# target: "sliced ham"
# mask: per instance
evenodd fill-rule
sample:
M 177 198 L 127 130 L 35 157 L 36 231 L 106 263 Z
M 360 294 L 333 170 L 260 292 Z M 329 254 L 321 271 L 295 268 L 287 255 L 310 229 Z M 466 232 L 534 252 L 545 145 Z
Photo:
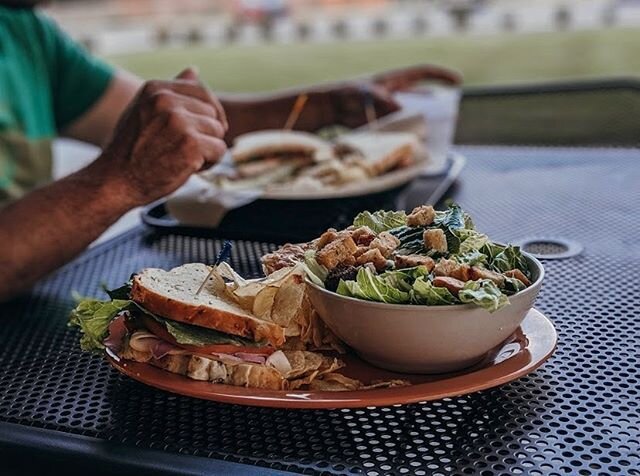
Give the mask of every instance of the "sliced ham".
M 250 362 L 260 364 L 265 364 L 267 358 L 263 355 L 247 353 L 235 353 L 234 356 L 239 358 L 246 362 Z
M 102 342 L 105 346 L 114 353 L 117 354 L 123 350 L 123 340 L 128 331 L 125 320 L 125 315 L 123 312 L 111 321 L 108 327 L 108 337 Z

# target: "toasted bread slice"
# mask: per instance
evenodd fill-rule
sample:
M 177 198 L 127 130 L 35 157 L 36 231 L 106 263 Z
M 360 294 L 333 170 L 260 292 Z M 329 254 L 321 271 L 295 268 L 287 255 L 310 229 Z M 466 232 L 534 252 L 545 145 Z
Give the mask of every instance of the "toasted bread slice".
M 154 358 L 151 352 L 143 352 L 133 349 L 126 339 L 123 349 L 120 353 L 120 357 L 142 363 L 146 363 L 162 369 L 169 372 L 185 376 L 195 380 L 239 386 L 266 389 L 280 390 L 288 388 L 288 382 L 282 374 L 274 368 L 269 366 L 249 363 L 230 363 L 212 358 L 190 354 L 169 354 L 159 358 Z
M 131 294 L 131 299 L 153 313 L 169 319 L 212 329 L 229 334 L 245 337 L 257 342 L 265 340 L 275 346 L 283 345 L 285 338 L 284 329 L 276 324 L 259 319 L 223 297 L 215 295 L 211 287 L 207 286 L 198 295 L 196 292 L 211 270 L 209 266 L 199 263 L 191 263 L 167 271 L 155 268 L 147 268 L 134 277 Z
M 354 161 L 366 170 L 372 176 L 381 175 L 397 167 L 411 165 L 415 160 L 415 156 L 420 146 L 416 136 L 410 133 L 394 132 L 359 132 L 344 135 L 338 139 L 336 146 L 340 151 L 355 153 L 359 156 Z
M 330 143 L 313 134 L 299 131 L 271 130 L 262 130 L 241 135 L 236 138 L 231 152 L 233 160 L 237 163 L 245 162 L 252 159 L 266 157 L 280 154 L 294 157 L 307 156 L 317 161 L 330 159 L 334 157 L 333 149 Z

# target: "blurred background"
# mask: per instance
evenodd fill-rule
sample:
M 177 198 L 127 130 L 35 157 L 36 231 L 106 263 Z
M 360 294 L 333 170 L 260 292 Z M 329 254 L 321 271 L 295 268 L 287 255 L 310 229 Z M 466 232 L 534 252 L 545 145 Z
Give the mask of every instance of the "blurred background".
M 640 120 L 640 53 L 640 0 L 185 0 L 59 0 L 49 3 L 46 10 L 76 39 L 92 52 L 145 78 L 171 78 L 187 65 L 196 65 L 207 84 L 215 91 L 238 92 L 262 91 L 344 78 L 415 63 L 434 63 L 456 69 L 464 75 L 465 87 L 457 123 L 456 144 L 530 145 L 535 146 L 639 146 L 638 124 Z M 54 173 L 57 177 L 83 166 L 97 154 L 97 149 L 63 140 L 55 143 Z M 138 219 L 134 211 L 123 222 Z
M 197 65 L 208 84 L 216 90 L 244 92 L 267 90 L 340 78 L 411 63 L 428 62 L 441 64 L 460 70 L 464 75 L 466 85 L 485 85 L 633 75 L 640 75 L 640 56 L 636 50 L 640 40 L 640 0 L 260 0 L 66 0 L 56 0 L 46 9 L 68 32 L 93 52 L 146 78 L 174 76 L 184 65 Z

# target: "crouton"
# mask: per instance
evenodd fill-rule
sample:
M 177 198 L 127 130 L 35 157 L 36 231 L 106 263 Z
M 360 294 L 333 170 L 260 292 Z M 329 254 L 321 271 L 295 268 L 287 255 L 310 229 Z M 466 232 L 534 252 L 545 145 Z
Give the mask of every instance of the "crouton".
M 448 249 L 447 244 L 446 237 L 443 230 L 435 228 L 437 229 L 429 229 L 424 231 L 423 236 L 424 244 L 427 249 L 432 249 L 441 253 L 446 253 Z
M 499 273 L 483 268 L 473 266 L 475 267 L 471 267 L 471 280 L 488 279 L 492 281 L 497 285 L 502 286 L 505 280 L 504 276 Z
M 378 249 L 382 255 L 386 258 L 388 258 L 394 250 L 398 247 L 400 243 L 399 239 L 388 232 L 381 232 L 370 244 L 370 249 Z
M 333 241 L 339 236 L 336 230 L 332 228 L 330 228 L 320 236 L 316 243 L 316 250 L 320 250 L 328 244 Z
M 505 271 L 504 276 L 517 279 L 522 282 L 525 286 L 529 286 L 531 285 L 531 281 L 525 276 L 523 272 L 518 269 L 512 269 L 514 270 Z
M 332 241 L 317 252 L 316 257 L 317 262 L 325 267 L 330 271 L 340 264 L 352 257 L 357 250 L 357 246 L 351 237 L 347 235 L 343 235 L 338 237 L 333 241 Z
M 407 217 L 407 225 L 414 227 L 430 225 L 433 221 L 435 217 L 435 209 L 431 206 L 424 205 L 414 208 L 413 211 Z
M 369 251 L 369 247 L 367 246 L 358 246 L 358 247 L 355 253 L 354 252 L 354 257 L 357 258 L 366 252 Z
M 379 249 L 375 248 L 369 250 L 357 258 L 356 263 L 362 265 L 368 263 L 372 263 L 375 267 L 377 271 L 382 270 L 386 268 L 387 262 L 386 258 L 382 255 Z
M 355 266 L 356 264 L 356 257 L 353 255 L 347 257 L 339 264 L 342 266 Z
M 448 289 L 453 295 L 457 296 L 460 290 L 464 289 L 464 282 L 455 278 L 451 277 L 447 277 L 441 276 L 443 277 L 438 277 L 434 278 L 433 283 L 433 287 L 444 287 Z
M 367 226 L 361 226 L 352 231 L 351 232 L 351 236 L 354 241 L 357 245 L 361 245 L 368 246 L 376 237 L 375 233 Z
M 435 264 L 434 260 L 430 257 L 418 255 L 396 255 L 394 261 L 395 259 L 395 264 L 398 269 L 415 267 L 418 266 L 425 266 L 429 272 L 434 268 Z
M 456 278 L 465 282 L 471 279 L 471 269 L 469 265 L 457 263 L 456 261 L 448 259 L 440 259 L 434 268 L 434 274 L 437 276 L 447 276 Z

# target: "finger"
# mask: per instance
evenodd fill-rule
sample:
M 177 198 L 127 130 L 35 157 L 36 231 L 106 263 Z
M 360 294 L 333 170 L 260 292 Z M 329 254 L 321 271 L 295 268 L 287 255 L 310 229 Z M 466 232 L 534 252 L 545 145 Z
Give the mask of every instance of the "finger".
M 212 104 L 216 109 L 218 113 L 217 116 L 221 121 L 226 131 L 229 127 L 228 122 L 225 111 L 219 99 L 204 86 L 200 79 L 199 74 L 196 67 L 193 66 L 186 69 L 178 75 L 176 79 L 183 80 L 193 81 L 197 83 L 201 86 L 208 92 L 209 98 Z
M 228 131 L 229 127 L 228 119 L 226 113 L 222 104 L 217 96 L 211 93 L 210 92 L 211 99 L 213 102 L 218 114 L 218 118 L 221 122 L 225 130 L 225 132 Z
M 197 136 L 200 152 L 204 160 L 203 167 L 209 167 L 218 163 L 227 151 L 226 143 L 222 140 L 205 134 L 198 134 Z
M 176 79 L 188 80 L 193 81 L 199 81 L 199 76 L 197 71 L 197 67 L 191 66 L 185 69 L 176 76 Z
M 229 124 L 226 114 L 219 100 L 204 86 L 198 82 L 193 80 L 178 79 L 174 81 L 153 81 L 152 94 L 164 93 L 170 91 L 176 94 L 196 99 L 211 105 L 216 110 L 216 116 L 224 126 L 225 130 L 229 128 Z
M 194 98 L 211 105 L 216 111 L 216 116 L 222 123 L 227 130 L 228 128 L 228 121 L 223 107 L 219 100 L 204 86 L 197 82 L 181 80 L 179 81 L 173 81 L 167 85 L 169 89 L 178 94 Z
M 192 113 L 209 117 L 220 120 L 217 109 L 211 104 L 190 96 L 183 95 L 169 89 L 161 89 L 153 94 L 152 99 L 155 112 L 165 111 L 182 108 Z
M 202 100 L 210 102 L 217 112 L 217 116 L 221 121 L 226 131 L 229 126 L 227 116 L 220 100 L 205 87 L 200 80 L 196 67 L 189 67 L 181 72 L 175 79 L 191 82 L 204 89 L 207 97 L 197 96 Z
M 208 116 L 186 112 L 187 118 L 193 125 L 198 132 L 219 139 L 223 138 L 226 132 L 220 121 Z

